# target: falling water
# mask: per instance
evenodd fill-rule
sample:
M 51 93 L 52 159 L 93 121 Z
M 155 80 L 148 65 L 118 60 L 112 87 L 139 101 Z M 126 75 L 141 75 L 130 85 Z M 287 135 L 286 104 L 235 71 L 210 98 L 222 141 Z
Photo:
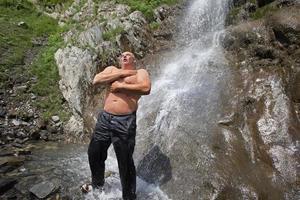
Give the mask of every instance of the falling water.
M 168 193 L 176 193 L 176 195 L 171 195 L 176 199 L 189 198 L 187 199 L 200 198 L 192 195 L 199 190 L 203 193 L 203 189 L 196 187 L 219 180 L 210 172 L 206 172 L 213 169 L 213 158 L 216 156 L 209 145 L 214 138 L 212 133 L 216 127 L 220 115 L 227 105 L 223 100 L 229 99 L 230 93 L 230 73 L 227 68 L 222 49 L 219 44 L 219 39 L 222 35 L 224 31 L 224 21 L 228 8 L 228 0 L 216 0 L 212 1 L 202 0 L 194 0 L 187 8 L 185 17 L 180 22 L 180 33 L 176 36 L 177 48 L 172 53 L 172 55 L 167 65 L 162 67 L 162 71 L 159 77 L 155 77 L 153 81 L 151 95 L 143 98 L 140 103 L 138 115 L 138 120 L 139 127 L 137 139 L 137 159 L 143 161 L 143 155 L 147 154 L 151 157 L 151 149 L 156 148 L 167 157 L 174 158 L 170 160 L 170 171 L 172 171 L 173 181 L 163 183 L 161 186 L 167 188 Z M 159 169 L 155 169 L 155 165 L 144 164 L 140 164 L 138 168 L 140 176 L 146 180 L 155 175 Z M 157 155 L 153 155 L 154 161 Z M 197 170 L 197 176 L 193 176 Z M 172 186 L 167 185 L 172 183 Z
M 227 5 L 227 1 L 223 0 L 211 1 L 199 0 L 193 2 L 187 10 L 187 14 L 181 23 L 181 33 L 177 36 L 178 40 L 178 46 L 184 46 L 173 52 L 174 55 L 163 69 L 160 76 L 153 83 L 151 95 L 144 98 L 141 102 L 139 116 L 141 120 L 146 117 L 148 113 L 153 113 L 154 109 L 157 113 L 155 123 L 150 127 L 145 127 L 149 129 L 155 129 L 155 131 L 163 130 L 163 134 L 167 134 L 172 126 L 176 127 L 181 124 L 187 122 L 190 116 L 202 118 L 200 122 L 213 120 L 215 116 L 213 114 L 217 114 L 219 110 L 218 105 L 220 100 L 219 95 L 225 85 L 221 85 L 224 74 L 224 69 L 225 60 L 218 42 L 218 37 L 222 33 L 224 26 L 223 22 L 225 17 Z M 169 122 L 170 115 L 176 116 Z M 191 114 L 195 111 L 195 115 Z

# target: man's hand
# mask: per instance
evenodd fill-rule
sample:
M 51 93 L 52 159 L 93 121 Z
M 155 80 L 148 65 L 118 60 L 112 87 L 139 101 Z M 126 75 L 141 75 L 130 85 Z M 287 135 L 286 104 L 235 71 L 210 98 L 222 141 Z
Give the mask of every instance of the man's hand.
M 122 84 L 121 82 L 117 81 L 116 81 L 112 83 L 110 88 L 110 92 L 115 93 L 120 91 Z

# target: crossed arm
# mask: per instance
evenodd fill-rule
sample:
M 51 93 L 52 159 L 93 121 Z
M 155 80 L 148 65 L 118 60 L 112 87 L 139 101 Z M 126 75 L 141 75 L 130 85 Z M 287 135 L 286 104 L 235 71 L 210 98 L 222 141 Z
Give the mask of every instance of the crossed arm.
M 97 74 L 94 78 L 93 83 L 93 85 L 102 84 L 108 84 L 113 82 L 119 79 L 119 78 L 123 78 L 129 76 L 137 74 L 137 70 L 122 70 L 117 68 L 113 66 L 108 66 L 110 67 L 105 68 L 102 72 Z
M 126 70 L 118 69 L 115 67 L 112 66 L 108 67 L 102 72 L 96 75 L 93 81 L 93 85 L 100 84 L 111 83 L 110 91 L 115 93 L 117 92 L 121 92 L 133 94 L 138 95 L 146 95 L 150 94 L 151 87 L 151 83 L 149 77 L 149 75 L 147 71 L 143 69 L 139 70 Z M 137 75 L 137 82 L 133 84 L 130 84 L 123 82 L 118 81 L 118 79 L 123 78 L 128 76 L 132 76 L 133 75 Z

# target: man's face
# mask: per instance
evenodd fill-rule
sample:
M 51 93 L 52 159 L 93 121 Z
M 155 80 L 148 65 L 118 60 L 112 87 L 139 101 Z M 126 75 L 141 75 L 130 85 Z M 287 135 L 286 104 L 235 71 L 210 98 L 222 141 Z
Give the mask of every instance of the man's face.
M 134 55 L 130 52 L 125 52 L 123 53 L 122 53 L 120 57 L 120 61 L 121 65 L 133 65 L 134 63 L 134 59 L 135 61 Z

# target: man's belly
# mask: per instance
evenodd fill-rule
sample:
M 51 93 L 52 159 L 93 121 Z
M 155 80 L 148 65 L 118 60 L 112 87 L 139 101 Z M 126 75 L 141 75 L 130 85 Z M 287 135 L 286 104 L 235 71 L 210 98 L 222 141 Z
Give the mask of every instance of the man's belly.
M 133 112 L 137 110 L 138 105 L 137 102 L 139 98 L 140 97 L 125 94 L 119 93 L 109 93 L 106 98 L 104 105 L 104 110 L 110 113 L 118 115 L 128 114 Z

